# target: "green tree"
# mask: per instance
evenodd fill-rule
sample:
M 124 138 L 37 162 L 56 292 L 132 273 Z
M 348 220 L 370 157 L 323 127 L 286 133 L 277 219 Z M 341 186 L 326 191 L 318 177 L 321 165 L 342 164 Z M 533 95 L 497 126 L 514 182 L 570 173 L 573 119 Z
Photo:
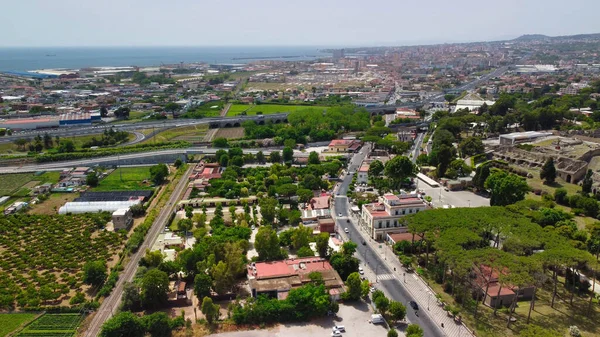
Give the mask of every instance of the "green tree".
M 160 308 L 167 303 L 169 287 L 169 282 L 168 275 L 164 272 L 157 269 L 150 269 L 143 277 L 141 281 L 141 295 L 142 303 L 145 308 L 154 309 Z
M 53 142 L 52 138 L 48 133 L 44 133 L 43 139 L 44 147 L 45 149 L 49 149 L 52 148 L 53 144 Z
M 542 167 L 540 173 L 540 179 L 544 180 L 545 185 L 546 184 L 553 184 L 556 178 L 556 170 L 553 159 L 551 156 L 545 163 Z
M 128 311 L 126 310 L 133 311 L 138 311 L 141 307 L 141 298 L 139 289 L 137 285 L 133 283 L 129 282 L 125 282 L 123 286 L 123 293 L 121 303 L 121 310 Z
M 404 319 L 406 315 L 406 308 L 401 302 L 395 301 L 391 301 L 389 305 L 389 310 L 390 318 L 395 321 L 400 321 Z
M 292 245 L 294 249 L 298 250 L 303 247 L 309 247 L 310 238 L 312 237 L 312 230 L 310 227 L 306 227 L 302 225 L 299 226 L 299 227 L 295 229 L 292 235 Z
M 219 162 L 220 166 L 225 167 L 227 167 L 229 163 L 229 156 L 228 154 L 224 154 L 219 157 Z
M 281 161 L 281 155 L 279 151 L 272 151 L 269 156 L 271 163 L 280 163 Z
M 461 141 L 458 146 L 460 153 L 462 157 L 467 157 L 476 155 L 484 152 L 485 148 L 482 141 L 479 137 L 468 137 Z
M 60 153 L 71 153 L 75 151 L 75 146 L 72 140 L 68 139 L 61 141 L 58 151 Z
M 317 285 L 322 285 L 324 284 L 324 280 L 321 272 L 315 271 L 309 273 L 309 278 L 313 284 Z
M 171 325 L 170 327 L 171 321 L 166 313 L 162 312 L 156 312 L 148 315 L 144 315 L 141 319 L 141 321 L 147 332 L 149 333 L 151 337 L 170 337 L 172 332 Z
M 389 329 L 387 333 L 387 337 L 398 337 L 398 333 L 393 327 Z
M 485 181 L 486 181 L 490 174 L 490 165 L 486 164 L 482 164 L 477 167 L 475 176 L 473 178 L 473 182 L 474 186 L 478 188 L 479 190 L 483 190 L 485 187 Z
M 593 171 L 590 169 L 588 169 L 584 178 L 582 181 L 582 193 L 586 195 L 591 193 L 592 191 L 593 180 L 592 175 L 593 177 Z
M 195 276 L 194 281 L 194 291 L 199 301 L 205 297 L 210 296 L 211 287 L 213 281 L 211 277 L 203 271 L 199 271 L 199 273 Z
M 422 328 L 419 325 L 415 324 L 409 324 L 406 330 L 406 337 L 423 337 L 424 333 Z
M 408 157 L 404 156 L 397 156 L 390 160 L 386 163 L 384 171 L 387 177 L 391 180 L 393 188 L 397 190 L 400 189 L 400 185 L 404 182 L 404 180 L 415 175 L 417 171 L 416 167 Z
M 93 261 L 84 263 L 83 270 L 84 274 L 83 281 L 84 283 L 98 287 L 102 285 L 105 281 L 107 277 L 107 267 L 106 262 L 101 260 Z
M 150 249 L 146 249 L 144 257 L 142 259 L 141 263 L 145 266 L 149 267 L 150 268 L 155 268 L 159 266 L 163 261 L 164 257 L 162 252 L 159 250 L 151 251 Z
M 307 257 L 314 256 L 314 252 L 310 247 L 304 246 L 297 250 L 297 256 L 300 257 Z
M 175 160 L 173 165 L 178 169 L 183 165 L 183 161 L 182 160 L 178 158 L 178 159 Z
M 362 293 L 361 281 L 360 276 L 358 272 L 352 272 L 348 277 L 345 283 L 347 290 L 345 294 L 345 298 L 349 300 L 360 300 Z
M 270 261 L 277 260 L 281 257 L 281 253 L 280 242 L 276 232 L 275 232 L 270 225 L 260 226 L 256 235 L 254 245 L 258 255 L 259 261 Z
M 389 308 L 390 304 L 390 303 L 389 299 L 385 296 L 380 296 L 376 298 L 375 297 L 374 302 L 376 307 L 381 314 L 385 316 Z
M 293 149 L 289 147 L 284 147 L 283 152 L 283 160 L 285 163 L 289 163 L 293 161 Z
M 95 171 L 92 171 L 91 173 L 86 176 L 86 184 L 91 187 L 95 187 L 98 185 L 99 181 L 99 179 Z
M 321 232 L 315 239 L 316 246 L 317 252 L 318 252 L 320 257 L 324 257 L 324 258 L 328 257 L 329 245 L 329 239 L 330 235 L 326 232 Z
M 151 180 L 157 185 L 158 185 L 162 184 L 165 180 L 169 173 L 169 171 L 167 165 L 163 164 L 159 164 L 152 166 L 149 171 Z
M 518 176 L 513 174 L 507 174 L 505 171 L 497 170 L 489 176 L 485 183 L 485 187 L 491 191 L 492 197 L 491 195 L 490 205 L 495 206 L 504 206 L 512 204 L 524 199 L 525 195 L 530 189 L 525 180 Z
M 220 138 L 215 138 L 212 143 L 213 147 L 220 148 L 225 148 L 229 147 L 229 144 L 227 139 L 222 137 L 218 137 Z
M 101 337 L 144 337 L 145 333 L 145 328 L 140 319 L 132 313 L 128 311 L 124 311 L 116 314 L 105 322 L 102 327 L 100 334 Z
M 219 318 L 219 306 L 214 304 L 211 298 L 209 297 L 205 297 L 202 301 L 201 307 L 201 311 L 204 315 L 208 323 L 211 324 L 216 320 Z
M 258 151 L 256 155 L 256 159 L 258 163 L 264 163 L 265 161 L 265 157 L 263 152 L 262 151 Z
M 297 193 L 299 202 L 303 203 L 307 203 L 312 199 L 314 195 L 311 189 L 301 188 L 297 190 Z
M 358 246 L 357 245 L 357 244 L 351 241 L 347 241 L 342 244 L 342 254 L 343 254 L 347 256 L 351 256 L 355 253 Z
M 278 202 L 276 199 L 272 198 L 264 198 L 259 201 L 260 211 L 262 217 L 263 223 L 264 224 L 273 224 L 275 219 L 276 211 L 276 207 L 278 206 Z
M 384 170 L 384 166 L 382 162 L 378 160 L 374 160 L 376 161 L 371 162 L 369 166 L 368 175 L 371 177 L 378 177 L 382 174 Z
M 311 151 L 309 154 L 308 160 L 308 164 L 312 164 L 316 165 L 320 164 L 320 161 L 318 153 L 314 151 Z
M 567 191 L 565 188 L 559 188 L 555 190 L 554 195 L 554 199 L 558 204 L 562 204 L 563 205 L 568 204 Z
M 361 283 L 361 297 L 366 298 L 367 298 L 370 291 L 370 284 L 368 280 L 363 280 Z

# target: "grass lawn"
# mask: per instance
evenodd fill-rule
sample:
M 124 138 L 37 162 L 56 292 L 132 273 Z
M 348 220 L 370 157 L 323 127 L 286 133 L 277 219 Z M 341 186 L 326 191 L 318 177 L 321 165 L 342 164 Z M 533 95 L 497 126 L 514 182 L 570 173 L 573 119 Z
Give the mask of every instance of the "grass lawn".
M 195 125 L 168 129 L 164 131 L 157 134 L 153 137 L 145 139 L 142 143 L 162 142 L 177 141 L 199 142 L 203 140 L 206 134 L 208 129 L 208 125 L 204 124 L 199 125 Z
M 8 174 L 0 175 L 0 196 L 24 196 L 29 195 L 30 189 L 24 186 L 36 180 L 35 185 L 48 182 L 53 183 L 57 183 L 60 176 L 60 172 L 47 172 L 37 176 L 31 173 L 26 173 Z
M 320 106 L 287 105 L 277 105 L 265 104 L 255 105 L 233 104 L 229 110 L 226 116 L 236 116 L 240 114 L 245 111 L 247 115 L 251 116 L 257 114 L 257 112 L 261 112 L 265 115 L 286 112 L 301 112 L 314 110 L 315 111 L 322 111 L 328 109 L 328 107 Z
M 78 193 L 52 193 L 49 198 L 41 203 L 33 204 L 28 212 L 28 213 L 33 214 L 44 214 L 49 215 L 56 214 L 59 208 L 67 202 L 73 201 L 74 199 L 78 197 Z
M 16 330 L 27 323 L 33 320 L 38 314 L 28 313 L 20 313 L 10 314 L 4 313 L 0 315 L 0 337 L 3 337 Z
M 125 168 L 119 168 L 115 170 L 99 182 L 98 186 L 92 189 L 94 191 L 107 191 L 130 190 L 150 190 L 154 188 L 148 183 L 143 183 L 144 180 L 149 180 L 150 178 L 149 167 L 127 167 Z

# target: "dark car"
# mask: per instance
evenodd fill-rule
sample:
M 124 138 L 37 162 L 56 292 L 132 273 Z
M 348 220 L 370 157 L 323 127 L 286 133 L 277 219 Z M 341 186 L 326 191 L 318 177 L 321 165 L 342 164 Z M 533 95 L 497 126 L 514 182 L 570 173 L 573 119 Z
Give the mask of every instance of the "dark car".
M 415 311 L 419 310 L 418 304 L 414 301 L 410 301 L 409 303 L 410 307 L 414 309 Z
M 366 245 L 366 244 L 365 240 L 362 240 L 362 245 Z

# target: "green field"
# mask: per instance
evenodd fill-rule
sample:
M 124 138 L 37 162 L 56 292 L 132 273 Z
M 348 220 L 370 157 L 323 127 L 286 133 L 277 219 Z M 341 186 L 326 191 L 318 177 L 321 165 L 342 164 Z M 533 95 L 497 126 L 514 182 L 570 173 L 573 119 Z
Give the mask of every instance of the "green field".
M 145 139 L 142 143 L 164 142 L 177 141 L 199 142 L 203 141 L 208 129 L 208 125 L 205 124 L 195 125 L 168 129 L 156 134 L 154 137 L 149 137 Z
M 130 190 L 149 190 L 153 189 L 149 183 L 143 183 L 144 180 L 149 180 L 150 176 L 149 171 L 150 167 L 127 167 L 125 168 L 119 168 L 115 170 L 109 175 L 100 181 L 97 187 L 92 190 L 95 191 L 107 191 Z
M 26 196 L 29 194 L 31 186 L 24 186 L 33 181 L 40 182 L 37 184 L 42 184 L 48 182 L 53 183 L 57 183 L 60 176 L 60 172 L 47 172 L 37 176 L 31 173 L 26 173 L 8 174 L 0 175 L 0 196 Z
M 14 331 L 22 326 L 27 323 L 33 320 L 37 315 L 32 313 L 21 313 L 9 314 L 0 314 L 0 337 L 3 337 Z
M 80 314 L 45 314 L 27 326 L 24 330 L 19 333 L 16 337 L 51 337 L 66 336 L 70 337 L 75 335 L 77 329 L 83 318 Z
M 315 111 L 322 111 L 328 109 L 328 107 L 320 106 L 287 105 L 279 105 L 265 104 L 255 105 L 233 104 L 227 112 L 227 116 L 236 116 L 240 114 L 245 111 L 247 115 L 251 116 L 257 114 L 257 112 L 262 112 L 264 115 L 271 114 L 287 112 L 301 112 L 314 110 Z
M 89 142 L 92 138 L 101 139 L 102 135 L 100 134 L 93 134 L 95 135 L 90 135 L 71 137 L 61 137 L 60 140 L 65 140 L 67 139 L 72 140 L 76 148 L 81 148 L 83 144 Z M 0 146 L 0 154 L 22 154 L 26 155 L 28 150 L 26 146 L 26 151 L 20 151 L 16 145 L 12 143 L 2 143 Z M 134 134 L 130 133 L 128 135 L 128 142 L 134 139 Z M 30 137 L 22 137 L 25 138 L 32 138 Z

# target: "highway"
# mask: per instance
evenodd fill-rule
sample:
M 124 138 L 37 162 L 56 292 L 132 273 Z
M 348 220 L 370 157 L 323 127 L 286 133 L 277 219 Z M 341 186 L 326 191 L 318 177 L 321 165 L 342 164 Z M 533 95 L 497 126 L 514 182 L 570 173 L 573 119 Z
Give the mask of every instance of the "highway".
M 75 127 L 68 127 L 49 129 L 27 130 L 16 132 L 9 136 L 0 137 L 0 143 L 8 143 L 20 138 L 32 138 L 38 135 L 43 135 L 47 133 L 53 136 L 66 137 L 80 136 L 96 134 L 102 134 L 104 130 L 112 127 L 116 130 L 125 131 L 134 131 L 142 129 L 154 129 L 159 130 L 164 128 L 179 127 L 213 123 L 216 122 L 257 120 L 266 118 L 259 116 L 237 116 L 233 117 L 212 117 L 200 119 L 174 119 L 159 121 L 133 122 L 127 123 L 113 124 L 109 123 L 98 125 Z M 269 114 L 267 118 L 277 118 L 286 117 L 288 113 Z
M 147 234 L 141 247 L 130 257 L 129 261 L 120 274 L 119 279 L 115 287 L 109 296 L 105 298 L 99 308 L 93 316 L 84 337 L 95 337 L 99 335 L 103 323 L 113 315 L 117 311 L 121 301 L 124 283 L 132 281 L 138 266 L 140 260 L 144 255 L 146 249 L 151 247 L 173 212 L 176 204 L 188 182 L 188 178 L 192 171 L 194 166 L 190 165 L 188 169 L 182 177 L 171 195 L 167 203 L 160 213 Z
M 354 222 L 350 216 L 349 205 L 346 193 L 351 182 L 353 174 L 348 173 L 344 178 L 337 191 L 334 205 L 335 215 L 343 215 L 336 218 L 338 229 L 347 227 L 349 231 L 349 238 L 358 245 L 357 253 L 361 261 L 367 262 L 370 267 L 376 271 L 376 275 L 393 275 L 394 273 L 386 264 L 379 253 L 375 249 L 376 242 L 369 240 L 366 245 L 362 245 L 362 239 L 358 225 Z M 413 298 L 408 291 L 396 277 L 387 278 L 379 280 L 377 287 L 382 288 L 390 295 L 393 300 L 402 302 L 407 308 L 407 319 L 412 323 L 418 324 L 424 330 L 424 336 L 431 337 L 441 337 L 445 335 L 425 310 L 420 310 L 421 313 L 417 314 L 407 303 Z M 349 164 L 348 172 L 355 172 L 370 150 L 370 145 L 365 145 L 358 154 L 353 157 Z M 422 303 L 418 303 L 423 307 Z

